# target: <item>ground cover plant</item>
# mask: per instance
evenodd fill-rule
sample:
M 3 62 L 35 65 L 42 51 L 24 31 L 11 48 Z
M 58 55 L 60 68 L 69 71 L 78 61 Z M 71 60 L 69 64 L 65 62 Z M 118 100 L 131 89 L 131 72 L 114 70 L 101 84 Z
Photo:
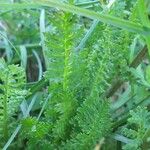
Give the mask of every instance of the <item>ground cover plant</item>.
M 150 149 L 150 65 L 149 61 L 150 51 L 150 0 L 144 0 L 59 0 L 0 0 L 0 149 L 4 150 L 8 149 L 27 150 L 41 149 L 48 150 L 125 150 L 146 150 Z

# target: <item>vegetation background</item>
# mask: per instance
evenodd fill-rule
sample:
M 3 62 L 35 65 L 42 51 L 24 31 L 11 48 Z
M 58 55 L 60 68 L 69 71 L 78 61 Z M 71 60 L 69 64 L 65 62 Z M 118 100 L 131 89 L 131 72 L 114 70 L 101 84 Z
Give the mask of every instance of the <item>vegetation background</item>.
M 8 149 L 29 150 L 39 149 L 48 150 L 113 150 L 150 150 L 150 66 L 149 62 L 150 46 L 150 0 L 47 0 L 0 0 L 0 149 L 4 150 Z

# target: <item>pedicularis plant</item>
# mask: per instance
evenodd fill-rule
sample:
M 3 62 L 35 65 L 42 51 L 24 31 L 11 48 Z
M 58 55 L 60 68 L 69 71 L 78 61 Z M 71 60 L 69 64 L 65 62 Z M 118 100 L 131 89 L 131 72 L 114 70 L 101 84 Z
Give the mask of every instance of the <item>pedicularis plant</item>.
M 4 150 L 8 149 L 29 150 L 39 149 L 50 150 L 122 150 L 146 150 L 150 149 L 150 81 L 150 66 L 149 62 L 150 48 L 150 4 L 149 0 L 100 0 L 98 1 L 64 0 L 0 0 L 0 148 Z

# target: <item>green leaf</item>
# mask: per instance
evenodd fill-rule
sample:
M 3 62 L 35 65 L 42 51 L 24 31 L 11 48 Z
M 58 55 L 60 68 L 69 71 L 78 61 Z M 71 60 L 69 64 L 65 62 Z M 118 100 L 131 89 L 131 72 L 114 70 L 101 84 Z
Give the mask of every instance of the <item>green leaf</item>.
M 21 66 L 25 69 L 26 69 L 27 63 L 27 50 L 25 46 L 23 45 L 21 45 L 20 47 L 21 59 L 20 57 L 21 61 Z
M 145 0 L 139 0 L 138 5 L 139 14 L 141 22 L 145 28 L 146 27 L 149 28 L 150 26 L 150 21 L 148 17 L 148 11 L 146 5 Z M 144 36 L 148 49 L 149 54 L 150 56 L 150 35 L 146 35 L 148 36 Z
M 60 1 L 54 0 L 56 1 L 50 0 L 34 0 L 34 3 L 13 3 L 15 4 L 4 3 L 0 4 L 0 8 L 1 10 L 5 9 L 16 10 L 28 9 L 35 8 L 48 7 L 52 7 L 56 8 L 69 12 L 79 15 L 81 15 L 92 19 L 96 19 L 104 23 L 106 23 L 117 27 L 120 28 L 124 29 L 128 31 L 137 33 L 141 34 L 146 35 L 150 34 L 150 28 L 144 27 L 141 25 L 127 20 L 119 19 L 119 18 L 108 15 L 105 15 L 97 13 L 96 12 L 85 9 L 70 5 L 70 4 L 61 3 Z
M 0 75 L 1 73 L 0 82 L 0 137 L 4 137 L 2 139 L 4 138 L 4 141 L 7 140 L 9 134 L 10 134 L 8 130 L 10 126 L 11 125 L 9 125 L 12 118 L 12 116 L 18 109 L 21 102 L 22 100 L 23 102 L 24 98 L 28 93 L 28 91 L 24 89 L 25 81 L 25 74 L 24 70 L 16 65 L 8 65 L 8 67 L 3 59 L 0 59 Z
M 150 64 L 146 69 L 146 79 L 150 85 Z

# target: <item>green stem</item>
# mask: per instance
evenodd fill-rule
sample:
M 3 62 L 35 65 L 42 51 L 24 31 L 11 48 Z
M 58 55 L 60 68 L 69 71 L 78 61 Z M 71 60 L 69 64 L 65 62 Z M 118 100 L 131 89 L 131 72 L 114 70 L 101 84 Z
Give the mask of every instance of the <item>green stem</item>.
M 150 29 L 149 28 L 145 29 L 140 25 L 136 23 L 134 23 L 130 21 L 121 19 L 108 15 L 99 14 L 99 13 L 85 9 L 81 8 L 71 5 L 63 3 L 58 2 L 60 1 L 54 0 L 39 0 L 34 2 L 38 5 L 39 5 L 47 7 L 52 7 L 60 9 L 68 12 L 75 13 L 75 14 L 84 16 L 92 19 L 96 19 L 101 21 L 101 22 L 115 26 L 120 28 L 125 29 L 131 32 L 135 32 L 140 34 L 144 34 L 148 35 L 150 33 Z
M 89 18 L 98 20 L 104 23 L 115 26 L 119 28 L 124 29 L 128 31 L 137 33 L 145 35 L 149 35 L 150 33 L 150 28 L 148 27 L 144 27 L 141 25 L 137 23 L 132 22 L 127 20 L 119 19 L 119 18 L 108 15 L 99 14 L 99 13 L 82 8 L 75 6 L 63 3 L 59 2 L 61 1 L 53 0 L 33 0 L 33 2 L 31 3 L 13 3 L 15 4 L 4 3 L 0 4 L 0 9 L 9 9 L 14 10 L 20 9 L 18 10 L 27 9 L 36 8 L 38 9 L 42 7 L 52 7 L 60 9 L 64 11 L 70 12 L 75 14 L 84 16 Z
M 63 79 L 64 77 L 63 82 L 63 90 L 66 91 L 68 87 L 68 74 L 70 71 L 69 60 L 70 54 L 71 52 L 69 46 L 71 45 L 68 45 L 68 40 L 70 40 L 69 37 L 71 35 L 67 35 L 65 32 L 64 35 L 64 42 L 63 40 L 64 46 L 64 66 Z M 65 15 L 64 13 L 65 16 L 63 16 L 64 18 L 64 26 L 63 24 L 65 31 L 64 32 L 67 30 L 68 26 L 67 21 L 68 23 L 68 19 L 64 17 L 66 17 L 68 16 L 66 15 L 70 15 L 66 13 Z

